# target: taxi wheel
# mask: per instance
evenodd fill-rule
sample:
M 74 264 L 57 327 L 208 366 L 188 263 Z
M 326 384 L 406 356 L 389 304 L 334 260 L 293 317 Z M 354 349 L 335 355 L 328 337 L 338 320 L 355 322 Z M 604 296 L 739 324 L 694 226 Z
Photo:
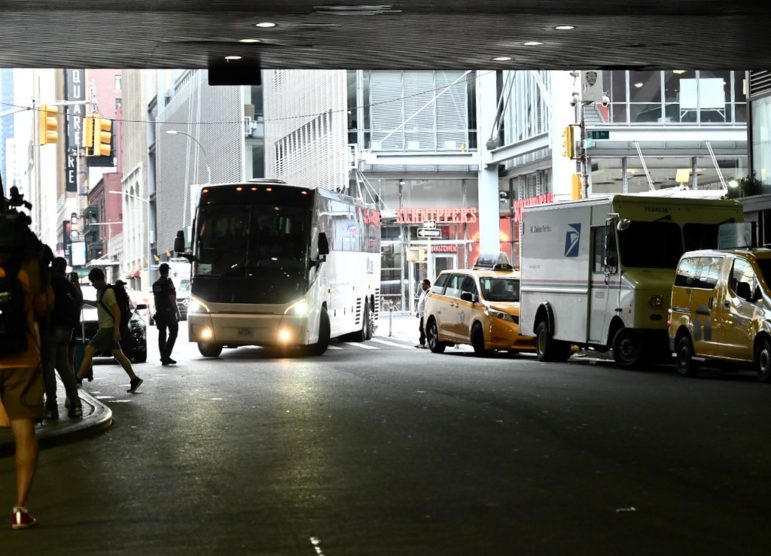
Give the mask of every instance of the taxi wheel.
M 642 353 L 643 353 L 641 340 L 638 335 L 626 328 L 621 328 L 616 334 L 613 341 L 613 349 L 614 359 L 617 365 L 623 368 L 632 368 L 638 365 L 641 361 Z
M 676 367 L 679 374 L 683 376 L 693 376 L 697 375 L 699 370 L 697 362 L 693 360 L 693 346 L 690 338 L 688 335 L 684 335 L 677 342 L 675 357 L 676 361 Z
M 483 330 L 481 324 L 475 323 L 472 329 L 470 341 L 476 355 L 484 356 L 490 354 L 490 350 L 485 349 L 485 343 Z
M 755 352 L 755 363 L 757 375 L 760 382 L 766 383 L 771 382 L 771 342 L 767 337 L 763 337 L 758 340 Z
M 426 326 L 426 338 L 428 346 L 432 353 L 443 353 L 445 349 L 446 345 L 444 342 L 439 341 L 437 325 L 435 320 L 432 316 L 429 320 Z

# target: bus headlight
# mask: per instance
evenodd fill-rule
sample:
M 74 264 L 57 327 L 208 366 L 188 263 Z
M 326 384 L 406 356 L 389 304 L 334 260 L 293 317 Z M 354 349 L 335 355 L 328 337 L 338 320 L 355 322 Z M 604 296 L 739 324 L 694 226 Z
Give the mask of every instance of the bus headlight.
M 188 312 L 193 313 L 209 313 L 209 309 L 204 303 L 197 299 L 191 298 L 189 302 Z
M 291 305 L 285 310 L 284 314 L 289 314 L 302 317 L 307 315 L 309 311 L 309 307 L 307 302 L 303 299 Z
M 286 328 L 281 328 L 278 333 L 278 340 L 280 344 L 285 344 L 289 343 L 292 337 L 291 331 Z

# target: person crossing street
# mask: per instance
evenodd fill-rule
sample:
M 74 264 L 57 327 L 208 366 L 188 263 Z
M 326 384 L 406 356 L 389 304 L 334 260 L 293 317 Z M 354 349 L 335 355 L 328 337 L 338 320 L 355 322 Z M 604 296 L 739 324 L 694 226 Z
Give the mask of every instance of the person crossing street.
M 176 300 L 176 291 L 169 274 L 170 266 L 166 263 L 162 263 L 159 267 L 160 277 L 152 286 L 156 311 L 155 320 L 159 333 L 158 342 L 162 365 L 176 364 L 175 360 L 170 357 L 178 334 L 178 323 L 180 316 Z

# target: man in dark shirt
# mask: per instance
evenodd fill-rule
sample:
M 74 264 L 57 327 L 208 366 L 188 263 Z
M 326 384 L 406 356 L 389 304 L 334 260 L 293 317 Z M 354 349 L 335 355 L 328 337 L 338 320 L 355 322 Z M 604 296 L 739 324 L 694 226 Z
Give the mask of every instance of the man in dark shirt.
M 162 263 L 159 268 L 161 276 L 152 286 L 156 311 L 155 320 L 159 333 L 158 342 L 162 365 L 168 365 L 177 363 L 170 357 L 178 332 L 179 313 L 176 301 L 176 292 L 172 281 L 168 276 L 170 266 L 166 263 Z

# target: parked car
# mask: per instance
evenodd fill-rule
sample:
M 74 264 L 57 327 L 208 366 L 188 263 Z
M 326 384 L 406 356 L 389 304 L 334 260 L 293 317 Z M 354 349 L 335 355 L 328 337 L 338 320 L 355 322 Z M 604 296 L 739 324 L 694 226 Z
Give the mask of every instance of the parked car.
M 129 338 L 122 338 L 121 342 L 122 348 L 127 357 L 134 363 L 144 363 L 147 358 L 147 343 L 146 324 L 141 312 L 148 309 L 145 304 L 134 304 L 132 299 L 132 311 L 129 323 Z M 88 286 L 82 286 L 84 301 L 81 313 L 82 325 L 75 328 L 75 338 L 81 339 L 85 333 L 85 340 L 89 341 L 95 335 L 98 328 L 97 303 L 97 297 L 95 288 Z M 110 351 L 96 353 L 94 357 L 112 357 Z
M 720 365 L 753 366 L 761 383 L 771 382 L 771 249 L 765 248 L 706 250 L 685 253 L 681 258 L 676 271 L 668 322 L 670 348 L 675 354 L 676 366 L 680 375 L 689 376 L 697 374 L 701 364 L 712 362 Z
M 507 350 L 511 352 L 535 352 L 534 336 L 521 336 L 519 326 L 519 295 L 520 279 L 519 272 L 514 270 L 504 254 L 491 257 L 480 257 L 473 269 L 455 269 L 442 271 L 427 295 L 424 320 L 428 346 L 434 354 L 443 352 L 446 346 L 457 344 L 470 344 L 478 355 L 484 355 L 493 350 Z
M 189 278 L 181 278 L 176 288 L 176 301 L 180 316 L 180 320 L 185 321 L 187 318 L 188 309 L 190 298 L 190 292 L 191 286 Z

